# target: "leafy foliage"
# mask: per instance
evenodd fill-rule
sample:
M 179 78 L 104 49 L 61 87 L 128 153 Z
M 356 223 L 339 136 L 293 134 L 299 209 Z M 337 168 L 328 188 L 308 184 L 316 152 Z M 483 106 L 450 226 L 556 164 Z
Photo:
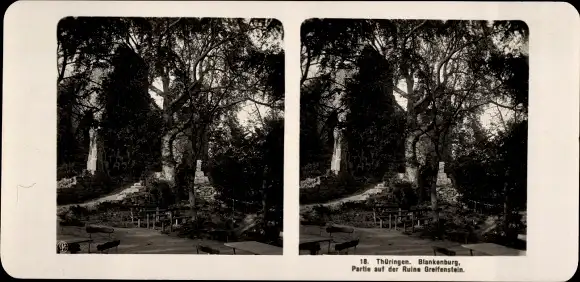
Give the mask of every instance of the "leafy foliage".
M 159 162 L 160 155 L 161 121 L 158 113 L 151 108 L 151 99 L 147 91 L 147 66 L 133 51 L 125 47 L 121 47 L 116 50 L 116 55 L 113 60 L 113 70 L 103 84 L 103 92 L 100 98 L 104 108 L 101 124 L 101 133 L 103 137 L 109 169 L 109 175 L 116 176 L 128 174 L 135 178 L 139 178 L 145 169 L 155 166 L 155 161 Z
M 527 200 L 527 161 L 522 161 L 527 159 L 527 120 L 513 125 L 496 139 L 486 142 L 479 143 L 469 154 L 459 157 L 457 161 L 449 166 L 457 182 L 457 187 L 465 199 L 488 203 L 503 203 L 505 195 L 504 187 L 507 187 L 507 194 L 513 209 L 525 209 Z
M 81 203 L 88 200 L 104 195 L 112 191 L 122 181 L 117 179 L 111 179 L 108 175 L 100 173 L 93 175 L 88 175 L 77 177 L 77 184 L 69 188 L 63 189 L 59 189 L 57 192 L 57 204 L 60 205 Z
M 271 119 L 266 121 L 265 127 L 257 130 L 254 134 L 247 136 L 240 134 L 234 134 L 229 144 L 222 144 L 226 149 L 214 155 L 210 169 L 213 183 L 218 190 L 220 199 L 237 210 L 243 210 L 247 212 L 255 212 L 260 209 L 264 208 L 262 201 L 265 195 L 268 209 L 279 211 L 279 214 L 271 216 L 280 218 L 277 220 L 281 223 L 281 213 L 283 190 L 283 166 L 284 124 L 282 119 Z
M 395 108 L 395 100 L 393 95 L 392 70 L 388 62 L 371 48 L 365 48 L 357 63 L 359 71 L 347 85 L 347 92 L 344 98 L 344 102 L 348 110 L 344 127 L 346 143 L 348 148 L 348 158 L 350 173 L 355 176 L 370 176 L 380 179 L 389 169 L 393 170 L 397 168 L 388 166 L 392 164 L 397 165 L 397 159 L 402 160 L 404 150 L 402 137 L 405 129 L 404 118 Z
M 75 175 L 86 166 L 89 146 L 89 133 L 92 129 L 98 137 L 98 159 L 104 162 L 102 175 L 116 180 L 106 184 L 96 184 L 86 191 L 74 188 L 59 192 L 59 203 L 80 201 L 109 192 L 119 185 L 117 179 L 131 180 L 148 179 L 152 171 L 175 171 L 174 183 L 147 181 L 148 192 L 122 202 L 128 204 L 154 204 L 160 206 L 180 205 L 185 197 L 196 203 L 193 182 L 196 159 L 204 160 L 203 169 L 223 192 L 224 196 L 240 197 L 253 203 L 249 210 L 263 210 L 265 222 L 274 221 L 281 227 L 283 163 L 283 119 L 279 118 L 284 104 L 284 77 L 285 59 L 281 44 L 283 30 L 281 22 L 272 19 L 162 18 L 66 17 L 59 22 L 57 34 L 59 113 L 58 150 L 59 178 Z M 249 105 L 266 106 L 268 116 L 251 137 L 243 136 L 245 128 L 239 127 L 232 130 L 229 136 L 222 131 L 230 122 L 236 123 L 238 110 Z M 208 159 L 210 154 L 218 159 L 212 164 Z M 82 179 L 77 186 L 82 188 L 86 181 Z M 232 169 L 242 173 L 231 174 Z
M 304 189 L 300 189 L 300 204 L 306 204 L 323 203 L 351 195 L 356 193 L 367 187 L 371 183 L 370 179 L 362 177 L 354 178 L 345 173 L 337 175 L 329 175 L 321 178 L 321 183 L 316 188 Z
M 526 127 L 517 125 L 526 123 L 528 100 L 528 70 L 527 43 L 529 34 L 527 26 L 522 21 L 386 20 L 311 19 L 302 24 L 301 75 L 301 178 L 321 175 L 326 170 L 331 157 L 333 145 L 332 130 L 337 127 L 345 130 L 346 152 L 342 157 L 348 159 L 348 166 L 340 170 L 351 175 L 390 179 L 398 172 L 417 171 L 417 176 L 412 180 L 419 202 L 431 198 L 431 208 L 438 210 L 437 189 L 438 162 L 446 161 L 446 172 L 463 195 L 463 200 L 490 201 L 499 206 L 505 204 L 514 209 L 525 208 Z M 488 129 L 481 125 L 480 118 L 491 111 L 500 121 Z M 413 193 L 401 193 L 396 201 L 404 205 L 412 205 L 415 201 Z M 346 120 L 338 122 L 334 116 L 345 113 Z

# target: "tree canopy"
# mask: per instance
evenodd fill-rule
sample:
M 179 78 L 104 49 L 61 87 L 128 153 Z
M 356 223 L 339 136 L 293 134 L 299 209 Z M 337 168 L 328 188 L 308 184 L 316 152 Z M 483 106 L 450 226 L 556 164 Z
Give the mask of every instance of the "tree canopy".
M 254 196 L 235 196 L 257 202 L 256 197 L 261 198 L 259 205 L 281 206 L 282 167 L 284 84 L 284 52 L 282 48 L 283 31 L 281 23 L 274 19 L 206 18 L 67 17 L 58 22 L 57 77 L 59 120 L 58 145 L 59 167 L 75 170 L 78 175 L 86 166 L 93 147 L 98 147 L 98 156 L 105 174 L 114 178 L 143 179 L 145 175 L 161 171 L 168 187 L 157 189 L 165 206 L 188 197 L 195 215 L 196 195 L 193 178 L 196 160 L 203 160 L 203 170 L 209 173 L 214 185 L 226 196 L 234 185 L 243 187 L 235 192 Z M 240 165 L 244 167 L 241 176 L 229 170 Z M 240 120 L 240 112 L 249 112 L 246 118 L 255 122 Z M 176 197 L 165 198 L 170 190 Z
M 488 190 L 473 187 L 470 173 L 483 173 L 487 186 L 494 182 L 491 170 L 510 172 L 496 179 L 501 183 L 509 183 L 510 189 L 525 190 L 525 168 L 520 167 L 527 156 L 519 151 L 526 146 L 525 124 L 527 119 L 528 95 L 528 62 L 527 43 L 529 34 L 526 24 L 520 21 L 399 20 L 310 19 L 303 23 L 301 30 L 301 172 L 330 162 L 333 142 L 326 141 L 334 126 L 345 130 L 348 162 L 341 172 L 378 177 L 404 171 L 419 193 L 420 202 L 425 200 L 426 193 L 435 194 L 435 183 L 439 162 L 447 162 L 446 171 L 456 186 L 461 186 L 465 197 L 481 198 Z M 337 124 L 329 121 L 337 113 L 346 113 L 346 120 Z M 493 151 L 490 162 L 483 162 L 482 147 Z M 484 125 L 486 118 L 491 118 L 495 122 Z M 506 150 L 507 146 L 519 146 L 517 150 L 513 149 Z M 302 173 L 301 178 L 309 177 L 308 173 Z

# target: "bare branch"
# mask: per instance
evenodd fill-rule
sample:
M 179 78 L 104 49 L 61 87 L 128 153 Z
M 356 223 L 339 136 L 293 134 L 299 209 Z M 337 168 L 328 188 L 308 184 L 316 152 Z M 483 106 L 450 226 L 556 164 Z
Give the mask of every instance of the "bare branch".
M 165 98 L 166 94 L 166 93 L 163 92 L 153 85 L 150 85 L 149 88 L 150 91 L 152 91 L 158 95 L 164 98 Z
M 427 20 L 425 20 L 416 26 L 410 31 L 405 35 L 403 40 L 402 47 L 403 47 L 403 49 L 406 44 L 406 42 L 411 35 L 420 28 L 427 23 Z
M 394 91 L 398 94 L 405 98 L 409 98 L 409 95 L 405 92 L 396 86 L 394 86 Z

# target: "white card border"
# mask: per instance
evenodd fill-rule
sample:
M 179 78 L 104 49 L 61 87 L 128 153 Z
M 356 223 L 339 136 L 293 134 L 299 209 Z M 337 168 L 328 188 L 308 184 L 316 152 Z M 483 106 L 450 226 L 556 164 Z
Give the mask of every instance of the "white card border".
M 566 3 L 546 2 L 537 3 L 403 2 L 179 2 L 48 1 L 21 1 L 10 5 L 4 17 L 3 121 L 2 160 L 2 208 L 0 249 L 2 265 L 11 276 L 22 278 L 217 279 L 399 280 L 430 280 L 527 281 L 567 280 L 574 274 L 578 263 L 578 127 L 580 40 L 580 19 L 574 7 Z M 487 19 L 524 20 L 530 28 L 530 76 L 528 218 L 528 252 L 526 257 L 459 257 L 465 274 L 393 273 L 352 273 L 349 266 L 357 263 L 362 256 L 298 256 L 297 246 L 298 240 L 298 194 L 299 46 L 300 22 L 311 17 L 430 19 Z M 282 21 L 285 30 L 284 41 L 286 53 L 285 206 L 284 210 L 285 228 L 284 256 L 221 256 L 151 255 L 65 256 L 56 254 L 54 247 L 56 228 L 56 167 L 56 87 L 55 82 L 56 24 L 61 17 L 70 16 L 171 16 L 194 17 L 273 17 Z M 549 234 L 557 228 L 559 234 Z

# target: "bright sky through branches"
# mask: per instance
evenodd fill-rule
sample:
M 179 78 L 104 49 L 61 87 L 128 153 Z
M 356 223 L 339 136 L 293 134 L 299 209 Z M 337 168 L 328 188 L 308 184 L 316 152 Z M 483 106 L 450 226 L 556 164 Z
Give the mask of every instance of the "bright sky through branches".
M 266 106 L 260 105 L 256 103 L 247 101 L 243 103 L 238 112 L 237 115 L 240 125 L 249 130 L 255 127 L 261 127 L 261 120 L 268 115 L 270 109 Z M 282 38 L 281 34 L 272 34 L 266 38 L 261 40 L 260 39 L 261 34 L 257 31 L 253 31 L 249 36 L 255 47 L 257 47 L 264 51 L 269 50 L 271 51 L 276 50 L 280 50 L 282 47 Z M 163 108 L 163 98 L 150 90 L 149 93 L 159 107 Z M 161 79 L 157 78 L 152 84 L 160 90 L 162 86 Z M 172 76 L 170 78 L 172 82 L 176 78 Z M 180 48 L 182 48 L 182 42 Z

